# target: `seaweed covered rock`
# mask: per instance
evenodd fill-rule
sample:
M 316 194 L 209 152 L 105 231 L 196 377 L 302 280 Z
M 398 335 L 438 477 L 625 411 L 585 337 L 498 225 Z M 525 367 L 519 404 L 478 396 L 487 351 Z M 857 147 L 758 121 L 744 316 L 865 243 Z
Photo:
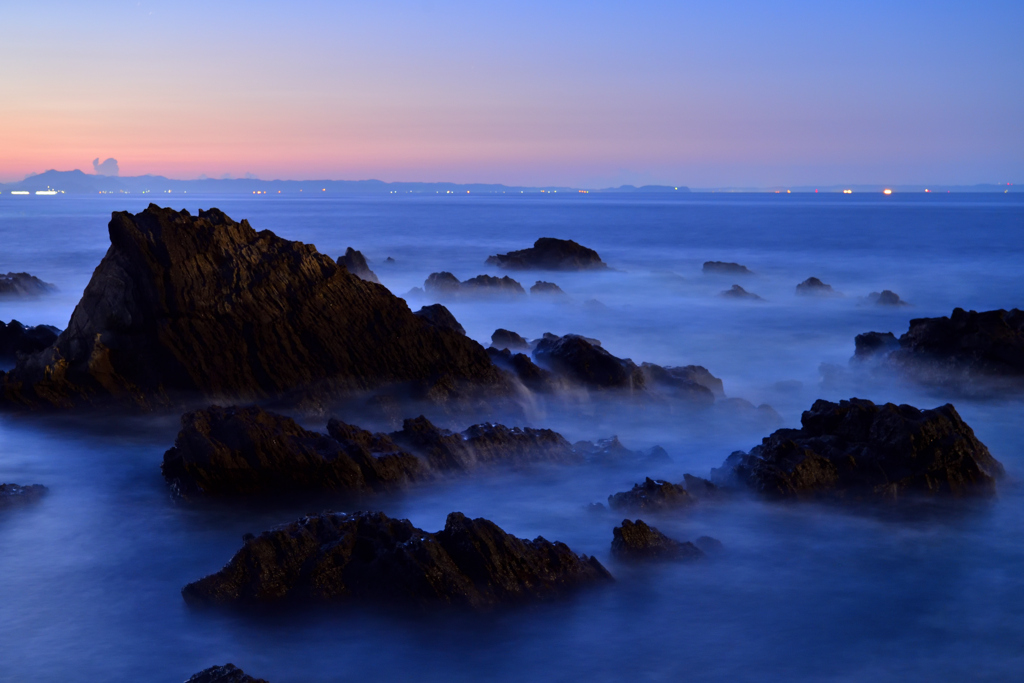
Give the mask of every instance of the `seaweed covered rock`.
M 840 294 L 830 285 L 825 283 L 816 277 L 811 277 L 796 286 L 796 294 L 804 296 L 813 296 L 826 297 L 837 296 Z
M 185 683 L 269 683 L 264 679 L 258 679 L 248 675 L 242 670 L 230 663 L 222 666 L 214 666 L 206 669 L 190 677 Z
M 655 387 L 678 398 L 692 402 L 709 404 L 714 402 L 716 397 L 724 397 L 723 385 L 721 380 L 711 375 L 705 368 L 699 366 L 665 367 L 643 362 L 641 369 L 645 377 L 645 385 L 649 387 Z
M 435 326 L 457 332 L 462 335 L 466 334 L 465 330 L 452 313 L 444 306 L 440 304 L 434 304 L 421 307 L 415 314 Z
M 370 269 L 365 258 L 362 253 L 350 247 L 348 247 L 344 256 L 338 258 L 337 262 L 339 266 L 345 267 L 349 272 L 363 280 L 375 283 L 379 283 L 379 279 Z
M 534 270 L 573 271 L 606 269 L 607 265 L 601 259 L 597 252 L 573 241 L 553 238 L 540 238 L 535 242 L 533 247 L 504 254 L 492 255 L 486 260 L 486 264 L 513 270 Z
M 1024 381 L 1024 312 L 1018 309 L 977 312 L 956 308 L 949 317 L 912 319 L 908 331 L 899 338 L 899 348 L 890 355 L 898 363 L 917 366 L 923 370 L 931 370 L 939 374 L 976 376 L 998 380 L 1012 378 Z
M 835 497 L 849 499 L 898 498 L 907 494 L 939 495 L 956 497 L 993 495 L 996 481 L 1005 473 L 1002 465 L 994 458 L 950 404 L 927 411 L 907 405 L 875 404 L 862 398 L 836 403 L 818 399 L 802 416 L 802 429 L 779 429 L 751 451 L 732 453 L 721 468 L 712 471 L 712 479 L 725 484 L 739 484 L 768 497 L 787 498 Z
M 738 284 L 734 284 L 729 290 L 724 290 L 719 295 L 726 298 L 753 301 L 764 301 L 763 298 L 756 294 L 746 290 Z
M 181 593 L 189 604 L 253 604 L 283 602 L 344 603 L 360 601 L 413 605 L 446 605 L 483 610 L 506 604 L 556 597 L 573 589 L 613 581 L 607 570 L 594 558 L 574 553 L 566 545 L 539 537 L 531 541 L 516 538 L 486 519 L 470 519 L 458 512 L 450 513 L 443 530 L 432 534 L 415 527 L 407 520 L 395 520 L 379 512 L 339 513 L 328 512 L 304 517 L 293 523 L 250 538 L 222 570 L 186 586 Z
M 492 346 L 498 349 L 523 350 L 530 350 L 530 345 L 527 340 L 515 332 L 500 328 L 492 334 L 491 338 Z
M 593 341 L 579 335 L 569 334 L 562 336 L 546 335 L 536 345 L 533 352 L 534 358 L 542 365 L 572 382 L 593 389 L 614 389 L 637 390 L 644 388 L 645 380 L 643 371 L 630 359 L 621 359 L 614 356 Z
M 42 281 L 37 277 L 24 272 L 16 273 L 11 272 L 4 274 L 0 274 L 0 298 L 25 298 L 36 297 L 52 293 L 57 290 L 55 285 Z
M 710 275 L 753 275 L 753 272 L 743 265 L 737 263 L 716 261 L 708 261 L 703 264 L 702 273 Z
M 237 224 L 219 210 L 200 211 L 198 216 L 152 206 L 137 214 L 115 212 L 109 225 L 111 245 L 91 279 L 64 332 L 50 348 L 23 360 L 5 377 L 4 390 L 8 400 L 64 406 L 110 398 L 151 406 L 177 403 L 180 395 L 250 400 L 263 397 L 298 394 L 322 397 L 394 383 L 428 386 L 442 377 L 479 387 L 500 388 L 504 374 L 493 365 L 482 346 L 460 334 L 426 322 L 382 286 L 360 280 L 312 246 L 279 238 L 269 231 L 255 232 L 245 220 Z
M 36 353 L 51 346 L 56 340 L 60 332 L 57 328 L 47 325 L 40 325 L 27 327 L 15 319 L 6 324 L 0 321 L 0 361 L 10 361 L 16 359 L 19 355 Z
M 620 526 L 614 528 L 611 549 L 613 555 L 624 560 L 691 560 L 703 558 L 706 554 L 691 542 L 680 542 L 666 536 L 657 529 L 638 519 L 634 522 L 626 518 Z
M 610 508 L 616 510 L 637 510 L 660 511 L 692 506 L 696 501 L 683 486 L 660 480 L 655 481 L 648 477 L 642 484 L 636 484 L 629 492 L 621 492 L 611 495 L 608 499 Z
M 0 484 L 0 509 L 35 502 L 42 498 L 48 491 L 47 487 L 37 484 L 24 486 L 10 483 Z

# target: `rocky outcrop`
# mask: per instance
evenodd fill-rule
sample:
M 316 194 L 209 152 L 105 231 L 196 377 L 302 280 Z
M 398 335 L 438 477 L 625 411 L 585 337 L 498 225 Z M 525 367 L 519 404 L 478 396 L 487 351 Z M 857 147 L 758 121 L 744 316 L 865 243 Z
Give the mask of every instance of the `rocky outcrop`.
M 530 295 L 541 296 L 566 297 L 565 293 L 557 284 L 543 281 L 536 281 L 534 285 L 530 287 Z
M 754 301 L 764 301 L 764 299 L 755 293 L 749 292 L 739 285 L 735 283 L 729 290 L 725 290 L 720 293 L 720 296 L 727 298 Z
M 465 330 L 450 311 L 444 306 L 440 304 L 435 304 L 424 306 L 414 313 L 415 315 L 422 318 L 431 324 L 440 328 L 454 331 L 462 335 L 466 334 Z
M 622 560 L 691 560 L 703 558 L 706 554 L 692 543 L 677 541 L 666 536 L 657 529 L 638 519 L 634 522 L 624 519 L 621 526 L 614 528 L 611 549 L 613 555 Z
M 901 299 L 898 294 L 890 290 L 884 290 L 881 292 L 872 292 L 867 297 L 877 305 L 886 306 L 905 306 L 909 304 Z
M 712 275 L 753 275 L 753 272 L 743 265 L 731 262 L 709 261 L 703 264 L 702 273 Z
M 712 404 L 717 396 L 724 397 L 723 385 L 721 380 L 712 376 L 705 368 L 699 366 L 669 367 L 664 367 L 648 363 L 642 363 L 641 368 L 645 378 L 645 386 L 654 387 L 677 398 L 697 403 Z
M 40 296 L 53 293 L 57 290 L 56 286 L 45 282 L 34 276 L 24 272 L 18 273 L 10 272 L 6 274 L 0 274 L 0 298 L 16 298 L 20 297 L 27 298 Z
M 47 325 L 40 325 L 27 327 L 15 319 L 6 324 L 0 321 L 0 361 L 10 361 L 15 359 L 20 355 L 26 355 L 36 353 L 51 346 L 56 340 L 60 332 L 57 328 Z
M 264 679 L 258 679 L 248 675 L 242 670 L 230 663 L 223 666 L 213 666 L 198 673 L 189 678 L 185 683 L 269 683 Z
M 939 375 L 987 377 L 998 381 L 1012 378 L 1019 382 L 1024 379 L 1024 311 L 1016 309 L 981 312 L 968 311 L 958 308 L 948 317 L 911 319 L 908 332 L 899 338 L 899 347 L 890 356 L 895 362 L 935 372 Z
M 348 247 L 344 256 L 338 258 L 337 262 L 339 266 L 345 267 L 349 272 L 363 280 L 370 282 L 379 283 L 379 279 L 370 269 L 365 258 L 362 253 L 350 247 Z
M 304 517 L 290 524 L 250 538 L 221 571 L 186 586 L 181 593 L 189 604 L 329 603 L 378 602 L 410 605 L 448 605 L 484 611 L 499 605 L 554 598 L 573 589 L 612 581 L 611 574 L 594 558 L 574 553 L 566 545 L 539 537 L 531 541 L 516 538 L 486 519 L 470 519 L 458 512 L 450 513 L 443 530 L 432 534 L 415 527 L 407 520 L 394 520 L 380 512 L 327 513 Z
M 578 441 L 573 446 L 574 450 L 584 458 L 589 464 L 606 465 L 657 465 L 672 461 L 669 455 L 662 446 L 654 446 L 645 450 L 632 450 L 624 446 L 616 435 L 608 438 L 591 441 Z
M 899 347 L 899 342 L 893 333 L 889 332 L 884 333 L 878 332 L 869 332 L 860 334 L 855 337 L 855 359 L 860 360 L 864 360 L 875 357 L 886 355 Z
M 503 373 L 491 363 L 483 347 L 462 335 L 426 322 L 382 286 L 360 280 L 312 246 L 279 238 L 269 231 L 255 232 L 245 220 L 238 224 L 218 210 L 200 211 L 198 216 L 152 206 L 139 214 L 115 213 L 109 225 L 111 245 L 75 309 L 68 326 L 51 348 L 22 361 L 6 377 L 3 388 L 8 400 L 64 406 L 113 398 L 148 406 L 178 403 L 178 395 L 246 399 L 287 395 L 323 397 L 399 383 L 428 387 L 439 380 L 496 388 L 503 383 Z
M 682 508 L 693 505 L 696 501 L 683 486 L 660 480 L 655 481 L 648 477 L 642 484 L 636 484 L 629 492 L 620 492 L 609 496 L 608 500 L 610 508 L 614 510 L 634 510 L 661 511 Z
M 722 494 L 721 489 L 709 480 L 688 473 L 684 475 L 684 483 L 687 493 L 692 497 L 698 500 L 712 499 L 719 498 Z
M 450 298 L 461 297 L 467 298 L 484 297 L 514 297 L 525 296 L 526 292 L 520 283 L 507 276 L 501 278 L 487 275 L 480 275 L 461 282 L 452 274 L 447 272 L 431 273 L 424 284 L 424 290 L 431 295 Z
M 486 264 L 513 270 L 534 270 L 573 271 L 607 269 L 607 265 L 601 259 L 597 252 L 573 241 L 553 238 L 539 238 L 531 248 L 491 256 L 486 260 Z
M 748 453 L 736 452 L 729 456 L 722 468 L 712 471 L 712 479 L 724 484 L 741 485 L 767 497 L 784 498 L 898 499 L 908 494 L 935 495 L 958 497 L 993 495 L 997 478 L 1003 477 L 1003 467 L 989 452 L 949 403 L 933 410 L 920 410 L 908 405 L 877 405 L 867 400 L 853 399 L 836 403 L 820 400 L 802 414 L 802 429 L 779 429 Z
M 795 286 L 797 295 L 827 297 L 841 295 L 832 286 L 823 282 L 818 277 L 811 277 Z
M 617 358 L 597 344 L 579 335 L 570 334 L 560 337 L 548 334 L 536 344 L 533 354 L 538 363 L 574 383 L 593 389 L 639 390 L 644 388 L 645 382 L 644 372 L 631 360 Z
M 493 346 L 488 348 L 488 352 L 496 365 L 512 373 L 529 389 L 536 392 L 549 392 L 558 388 L 553 373 L 538 366 L 525 353 L 513 353 L 507 348 L 499 349 Z
M 528 341 L 517 333 L 506 329 L 498 328 L 492 335 L 491 340 L 493 348 L 502 349 L 509 349 L 513 351 L 530 349 L 530 345 Z
M 9 483 L 0 484 L 0 509 L 35 502 L 44 496 L 49 491 L 46 487 L 38 484 L 25 486 Z

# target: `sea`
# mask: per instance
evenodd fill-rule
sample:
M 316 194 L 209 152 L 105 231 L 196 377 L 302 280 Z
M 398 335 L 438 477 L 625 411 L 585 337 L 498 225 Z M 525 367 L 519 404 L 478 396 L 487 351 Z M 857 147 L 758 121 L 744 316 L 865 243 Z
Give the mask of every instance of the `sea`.
M 58 293 L 36 300 L 0 300 L 0 320 L 64 327 L 109 243 L 107 229 L 112 211 L 140 211 L 151 203 L 195 212 L 212 207 L 337 258 L 350 246 L 362 251 L 383 284 L 415 309 L 435 301 L 415 291 L 432 272 L 448 271 L 460 278 L 506 274 L 484 263 L 488 256 L 530 246 L 539 236 L 572 239 L 598 251 L 610 270 L 584 273 L 508 273 L 528 288 L 539 280 L 555 282 L 567 296 L 445 302 L 470 336 L 486 346 L 497 327 L 534 339 L 547 332 L 594 337 L 616 356 L 666 365 L 701 365 L 723 380 L 726 395 L 775 408 L 776 423 L 720 412 L 634 413 L 539 405 L 523 413 L 518 424 L 556 429 L 572 441 L 616 436 L 630 449 L 664 446 L 672 462 L 483 471 L 360 503 L 435 532 L 452 510 L 490 519 L 515 536 L 563 541 L 576 551 L 597 556 L 617 582 L 552 602 L 480 614 L 336 608 L 251 612 L 191 609 L 180 596 L 183 585 L 220 569 L 241 546 L 242 538 L 317 510 L 305 501 L 266 506 L 176 501 L 160 475 L 160 462 L 179 429 L 178 415 L 134 414 L 110 418 L 0 413 L 0 482 L 46 485 L 51 491 L 37 504 L 0 511 L 0 681 L 182 681 L 205 667 L 230 662 L 271 683 L 358 681 L 1007 681 L 1024 679 L 1024 395 L 953 394 L 890 377 L 871 377 L 850 362 L 856 334 L 869 331 L 904 333 L 911 318 L 949 315 L 954 308 L 985 310 L 1024 306 L 1024 196 L 1011 194 L 561 194 L 452 194 L 199 196 L 185 194 L 0 196 L 0 272 L 29 272 L 58 287 Z M 611 557 L 609 542 L 623 515 L 587 507 L 650 477 L 680 481 L 684 472 L 705 476 L 734 450 L 748 450 L 779 426 L 795 427 L 814 400 L 855 397 L 929 408 L 951 402 L 1008 472 L 994 499 L 902 508 L 773 503 L 743 498 L 642 517 L 674 539 L 714 536 L 724 550 L 699 562 L 630 566 Z M 744 263 L 754 274 L 740 277 L 705 276 L 701 264 L 710 260 Z M 813 275 L 842 295 L 801 298 L 794 287 Z M 909 305 L 878 307 L 868 295 L 888 288 Z M 748 301 L 721 297 L 735 283 L 763 299 Z M 328 416 L 311 416 L 303 424 L 323 430 Z M 463 428 L 495 416 L 467 414 Z

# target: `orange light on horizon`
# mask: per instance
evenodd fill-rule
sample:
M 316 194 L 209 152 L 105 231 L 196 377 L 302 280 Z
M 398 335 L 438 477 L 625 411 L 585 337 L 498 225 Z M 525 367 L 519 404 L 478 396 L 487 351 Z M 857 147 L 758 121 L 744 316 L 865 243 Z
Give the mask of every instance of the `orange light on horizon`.
M 891 195 L 892 194 L 892 190 L 890 189 L 884 189 L 883 192 L 883 194 L 887 195 Z

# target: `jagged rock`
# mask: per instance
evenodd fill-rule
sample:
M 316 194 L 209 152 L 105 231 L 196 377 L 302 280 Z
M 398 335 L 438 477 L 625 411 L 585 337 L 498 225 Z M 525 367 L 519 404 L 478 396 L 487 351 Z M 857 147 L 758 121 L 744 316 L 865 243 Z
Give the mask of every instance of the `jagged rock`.
M 498 349 L 523 350 L 530 350 L 530 343 L 524 338 L 515 332 L 500 328 L 492 334 L 491 338 L 492 346 Z
M 692 475 L 688 473 L 684 475 L 684 485 L 689 495 L 699 500 L 719 497 L 722 493 L 718 486 L 706 479 Z
M 437 296 L 452 297 L 478 297 L 493 296 L 516 297 L 527 294 L 521 284 L 507 276 L 499 278 L 487 275 L 480 275 L 461 282 L 452 274 L 447 272 L 431 273 L 423 285 L 426 292 Z
M 373 433 L 333 418 L 328 421 L 327 428 L 329 436 L 340 444 L 345 453 L 359 468 L 366 483 L 375 491 L 390 490 L 403 487 L 408 483 L 430 479 L 433 474 L 422 460 L 400 448 L 389 435 Z
M 513 353 L 507 348 L 501 349 L 491 346 L 487 350 L 492 360 L 497 366 L 514 373 L 523 384 L 532 391 L 547 392 L 554 390 L 556 383 L 552 373 L 538 366 L 526 355 L 522 353 Z
M 832 286 L 823 282 L 819 278 L 811 277 L 795 286 L 797 295 L 814 296 L 836 296 L 841 294 L 832 288 Z
M 531 248 L 491 256 L 486 260 L 486 264 L 514 270 L 543 270 L 570 271 L 606 269 L 607 265 L 601 260 L 597 252 L 573 241 L 553 238 L 539 238 Z
M 905 306 L 909 304 L 901 299 L 898 294 L 889 290 L 884 290 L 881 292 L 872 292 L 867 297 L 877 305 L 888 306 Z
M 609 508 L 616 510 L 648 510 L 659 511 L 690 506 L 695 503 L 695 498 L 689 494 L 683 486 L 660 480 L 655 481 L 648 477 L 643 484 L 636 484 L 629 492 L 620 492 L 609 496 Z
M 566 297 L 565 293 L 557 284 L 543 281 L 536 281 L 534 285 L 530 287 L 530 295 L 536 295 L 547 296 Z
M 57 291 L 56 286 L 45 282 L 34 276 L 24 272 L 18 273 L 10 272 L 6 274 L 0 274 L 0 298 L 29 297 L 34 297 L 49 294 Z
M 699 559 L 705 556 L 704 552 L 692 543 L 676 541 L 666 536 L 657 529 L 638 519 L 634 523 L 625 518 L 620 527 L 614 527 L 611 549 L 613 555 L 623 560 L 686 560 Z
M 720 552 L 724 549 L 724 547 L 721 541 L 712 537 L 704 535 L 699 537 L 693 542 L 696 547 L 708 555 Z
M 10 483 L 0 484 L 0 509 L 33 502 L 37 501 L 47 493 L 48 489 L 44 486 L 36 484 L 24 486 Z
M 747 291 L 738 284 L 734 284 L 730 289 L 721 292 L 720 296 L 728 298 L 749 300 L 754 301 L 764 301 L 764 299 L 757 294 Z
M 22 361 L 7 375 L 4 387 L 7 399 L 63 406 L 109 397 L 145 405 L 174 404 L 180 395 L 229 397 L 240 400 L 295 394 L 324 396 L 400 382 L 428 386 L 443 377 L 477 386 L 500 387 L 503 373 L 492 364 L 482 346 L 458 333 L 428 324 L 382 286 L 364 282 L 309 245 L 282 239 L 268 231 L 256 233 L 245 220 L 237 224 L 218 210 L 201 211 L 198 217 L 152 205 L 140 214 L 114 213 L 108 228 L 112 245 L 96 270 L 66 329 L 51 348 Z
M 707 385 L 715 386 L 724 398 L 721 380 L 712 376 L 706 369 L 698 366 L 672 367 L 664 367 L 648 363 L 642 363 L 641 369 L 645 377 L 645 385 L 649 387 L 657 387 L 679 398 L 693 402 L 709 404 L 714 403 L 716 395 L 713 389 Z
M 447 605 L 482 610 L 509 603 L 552 598 L 576 588 L 613 581 L 607 570 L 594 558 L 572 552 L 566 545 L 539 537 L 531 541 L 515 538 L 487 519 L 470 519 L 456 511 L 448 516 L 444 530 L 431 534 L 413 526 L 408 520 L 394 520 L 379 512 L 329 513 L 308 516 L 248 540 L 222 570 L 184 587 L 182 595 L 189 604 L 250 604 L 284 602 L 341 604 L 358 601 L 421 605 Z
M 455 331 L 462 335 L 466 334 L 465 330 L 450 311 L 440 303 L 421 307 L 415 314 L 435 326 Z
M 889 356 L 895 361 L 909 366 L 917 365 L 940 374 L 976 376 L 1000 380 L 1020 381 L 1024 376 L 1024 311 L 1016 309 L 981 312 L 966 311 L 957 307 L 949 317 L 911 319 L 908 332 L 899 338 L 899 348 Z
M 730 262 L 708 261 L 703 264 L 702 270 L 704 274 L 721 275 L 751 275 L 754 273 L 745 266 L 737 263 Z
M 213 666 L 198 673 L 189 678 L 185 683 L 269 683 L 264 679 L 258 679 L 248 675 L 244 671 L 229 663 L 223 666 Z
M 645 383 L 643 371 L 631 360 L 617 358 L 590 340 L 576 334 L 569 334 L 561 337 L 547 335 L 538 342 L 533 352 L 534 358 L 542 365 L 573 382 L 594 389 L 617 389 L 636 390 L 643 389 Z
M 826 497 L 849 498 L 897 498 L 909 493 L 948 496 L 993 495 L 996 480 L 1004 475 L 1003 467 L 976 437 L 950 404 L 923 411 L 908 405 L 877 405 L 861 398 L 837 403 L 819 400 L 802 415 L 802 429 L 779 429 L 747 454 L 739 451 L 729 456 L 722 468 L 712 471 L 712 479 L 724 484 L 738 483 L 768 497 L 793 498 Z
M 461 282 L 452 273 L 445 271 L 430 274 L 424 284 L 424 291 L 429 294 L 440 295 L 454 295 L 460 292 Z
M 0 321 L 0 360 L 12 360 L 21 354 L 32 354 L 47 348 L 52 345 L 60 333 L 60 329 L 47 325 L 40 325 L 27 327 L 15 319 L 6 324 Z
M 885 355 L 899 347 L 899 343 L 895 336 L 890 332 L 883 333 L 879 332 L 870 332 L 861 334 L 855 336 L 855 359 L 862 360 L 878 356 Z
M 349 272 L 363 280 L 376 283 L 379 283 L 379 279 L 369 268 L 365 258 L 362 253 L 350 247 L 348 247 L 344 256 L 338 258 L 337 262 L 339 266 L 345 267 Z

